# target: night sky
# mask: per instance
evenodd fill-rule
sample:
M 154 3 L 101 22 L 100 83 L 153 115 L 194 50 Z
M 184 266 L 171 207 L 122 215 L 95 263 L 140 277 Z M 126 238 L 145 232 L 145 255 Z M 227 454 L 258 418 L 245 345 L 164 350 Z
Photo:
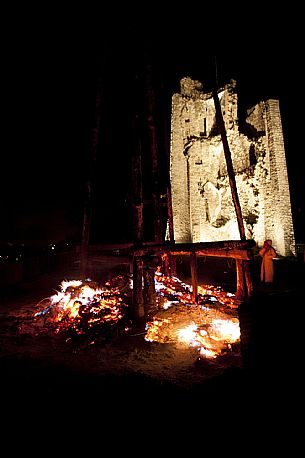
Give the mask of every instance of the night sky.
M 95 243 L 129 241 L 131 236 L 131 156 L 133 148 L 132 115 L 135 109 L 135 99 L 141 106 L 146 102 L 141 83 L 147 62 L 151 63 L 159 116 L 156 120 L 158 128 L 169 120 L 171 95 L 179 90 L 179 81 L 184 75 L 200 80 L 207 88 L 217 79 L 221 85 L 233 77 L 238 81 L 240 106 L 249 106 L 263 98 L 279 98 L 282 117 L 297 243 L 305 243 L 303 171 L 298 161 L 303 148 L 300 134 L 303 130 L 298 115 L 304 97 L 301 93 L 301 76 L 298 55 L 300 45 L 295 29 L 288 43 L 285 39 L 287 30 L 282 22 L 274 21 L 272 33 L 266 34 L 267 29 L 264 20 L 257 29 L 234 26 L 225 27 L 214 19 L 208 27 L 193 27 L 184 17 L 177 22 L 144 16 L 125 23 L 124 17 L 82 22 L 66 19 L 61 22 L 55 14 L 53 20 L 22 22 L 22 18 L 14 19 L 5 40 L 6 45 L 2 56 L 4 79 L 2 87 L 2 109 L 1 198 L 0 202 L 2 218 L 0 240 L 42 244 L 65 239 L 80 240 L 87 178 L 92 179 L 94 208 L 91 241 Z M 101 80 L 100 136 L 93 171 L 89 172 L 92 154 L 92 130 L 95 125 L 96 85 Z M 164 147 L 164 139 L 161 133 L 160 152 Z

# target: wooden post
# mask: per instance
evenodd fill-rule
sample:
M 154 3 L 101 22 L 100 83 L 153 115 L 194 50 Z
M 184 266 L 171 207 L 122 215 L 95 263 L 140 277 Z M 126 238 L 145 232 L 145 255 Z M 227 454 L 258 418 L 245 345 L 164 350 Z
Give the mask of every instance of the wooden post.
M 132 314 L 135 319 L 140 319 L 144 317 L 143 293 L 143 284 L 142 286 L 143 278 L 143 261 L 141 256 L 134 255 L 133 260 L 133 288 L 132 301 L 133 307 Z
M 172 209 L 171 189 L 170 184 L 167 188 L 167 210 L 169 229 L 170 243 L 175 243 L 174 238 L 173 214 Z M 176 257 L 171 253 L 169 253 L 169 261 L 170 275 L 172 276 L 176 276 L 177 272 L 176 261 Z
M 250 269 L 250 264 L 249 266 L 250 261 L 242 261 L 243 263 L 243 268 L 245 275 L 246 286 L 247 296 L 248 300 L 251 296 L 253 291 L 253 284 Z
M 143 242 L 143 208 L 142 163 L 142 148 L 140 122 L 140 117 L 138 85 L 135 84 L 135 109 L 132 120 L 133 124 L 133 130 L 132 128 L 133 138 L 132 171 L 132 193 L 133 225 L 133 235 L 134 245 L 137 247 L 141 247 Z M 133 280 L 132 313 L 135 318 L 141 318 L 144 316 L 143 297 L 143 268 L 142 253 L 137 255 L 133 252 L 133 265 L 132 269 L 133 275 Z M 136 74 L 134 83 L 138 83 L 138 78 Z
M 245 280 L 243 265 L 243 261 L 240 259 L 236 259 L 236 267 L 237 283 L 237 287 L 235 296 L 238 301 L 240 301 L 244 300 L 247 296 Z
M 248 299 L 251 297 L 253 289 L 253 285 L 250 271 L 249 260 L 236 259 L 237 286 L 236 299 L 241 300 Z
M 150 318 L 156 313 L 156 301 L 155 278 L 155 273 L 156 267 L 149 262 L 149 260 L 146 264 L 144 257 L 144 264 L 143 268 L 144 278 L 144 309 L 145 317 Z
M 80 274 L 83 279 L 87 278 L 88 272 L 88 253 L 89 247 L 90 229 L 92 213 L 91 203 L 92 195 L 92 187 L 91 182 L 89 179 L 86 184 L 86 193 L 84 209 L 83 220 L 82 237 L 80 259 Z
M 163 240 L 160 202 L 159 168 L 158 147 L 155 120 L 155 95 L 152 82 L 152 68 L 150 64 L 146 64 L 146 81 L 147 103 L 147 116 L 148 132 L 150 145 L 152 172 L 152 195 L 154 214 L 154 241 L 160 244 Z
M 162 259 L 163 269 L 162 269 L 166 276 L 171 276 L 170 266 L 169 257 L 170 253 L 162 255 Z
M 101 111 L 102 89 L 102 79 L 99 77 L 97 83 L 95 106 L 95 121 L 92 129 L 91 148 L 91 154 L 89 160 L 89 166 L 88 177 L 86 185 L 86 192 L 85 199 L 83 223 L 81 247 L 80 260 L 80 273 L 83 278 L 86 278 L 88 271 L 88 255 L 90 234 L 90 230 L 92 214 L 92 179 L 96 158 L 100 129 Z
M 172 200 L 171 190 L 170 169 L 170 148 L 169 131 L 168 116 L 171 115 L 167 111 L 165 106 L 163 109 L 163 121 L 164 129 L 163 127 L 164 139 L 164 144 L 166 159 L 166 169 L 167 173 L 166 180 L 167 178 L 166 199 L 166 203 L 167 215 L 169 234 L 169 240 L 171 244 L 175 244 L 174 231 L 173 219 Z M 176 258 L 173 253 L 169 253 L 169 266 L 170 276 L 177 276 Z M 165 100 L 166 94 L 163 94 L 163 100 Z M 164 86 L 162 83 L 162 87 L 164 90 Z
M 196 254 L 195 252 L 191 252 L 190 255 L 191 274 L 192 284 L 192 297 L 193 303 L 197 303 L 198 297 L 198 287 L 197 268 L 197 259 Z
M 133 183 L 132 181 L 133 189 L 132 203 L 133 213 L 133 237 L 135 245 L 141 245 L 143 241 L 143 207 L 142 184 L 142 169 L 141 146 L 141 142 L 138 138 L 134 148 L 134 153 L 132 159 L 132 171 Z M 138 124 L 138 116 L 136 116 L 135 123 Z

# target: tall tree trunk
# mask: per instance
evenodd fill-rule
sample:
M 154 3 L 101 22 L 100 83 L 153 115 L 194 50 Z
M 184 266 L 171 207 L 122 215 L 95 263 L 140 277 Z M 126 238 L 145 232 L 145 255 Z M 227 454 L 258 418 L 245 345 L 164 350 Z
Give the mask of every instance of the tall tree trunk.
M 135 79 L 135 109 L 132 120 L 133 147 L 132 160 L 132 198 L 133 220 L 133 239 L 134 245 L 140 247 L 143 243 L 144 232 L 143 227 L 143 195 L 142 172 L 142 147 L 141 122 L 139 104 L 139 96 L 138 77 L 136 74 Z M 132 266 L 133 278 L 133 299 L 132 297 L 133 316 L 139 319 L 144 316 L 143 293 L 143 261 L 141 256 L 133 254 Z
M 166 158 L 166 179 L 167 183 L 166 196 L 166 204 L 167 216 L 168 232 L 169 240 L 171 244 L 175 244 L 174 233 L 173 215 L 172 204 L 171 184 L 170 173 L 170 142 L 168 133 L 169 129 L 169 125 L 167 119 L 167 113 L 165 105 L 163 109 L 164 142 L 164 146 Z M 173 253 L 169 252 L 168 254 L 169 272 L 170 276 L 177 276 L 176 258 Z M 163 93 L 163 99 L 167 95 Z
M 150 64 L 146 65 L 145 79 L 147 99 L 147 120 L 149 137 L 152 169 L 152 195 L 154 215 L 154 242 L 159 243 L 163 242 L 162 225 L 160 203 L 159 161 L 158 154 L 158 146 L 155 119 L 155 112 L 156 108 L 155 103 L 155 92 L 152 77 L 152 68 Z
M 140 138 L 135 138 L 132 161 L 132 197 L 133 219 L 133 240 L 136 245 L 141 245 L 143 242 L 143 202 L 142 179 L 142 166 L 141 147 L 141 143 Z M 138 121 L 139 123 L 138 115 L 135 115 L 136 119 L 134 121 L 134 135 L 137 135 L 138 131 L 137 127 Z
M 86 185 L 83 223 L 80 260 L 80 273 L 82 278 L 86 278 L 88 274 L 88 256 L 90 233 L 92 214 L 92 187 L 94 167 L 96 162 L 98 144 L 99 140 L 101 113 L 102 91 L 102 79 L 100 76 L 97 81 L 96 89 L 95 110 L 95 114 L 94 125 L 92 129 L 91 144 L 91 150 L 89 160 L 88 175 Z
M 80 268 L 80 273 L 82 278 L 85 279 L 88 275 L 88 258 L 90 231 L 90 229 L 92 214 L 91 202 L 92 198 L 92 187 L 91 180 L 88 180 L 86 184 L 86 194 L 85 199 L 83 219 L 82 238 L 81 245 Z

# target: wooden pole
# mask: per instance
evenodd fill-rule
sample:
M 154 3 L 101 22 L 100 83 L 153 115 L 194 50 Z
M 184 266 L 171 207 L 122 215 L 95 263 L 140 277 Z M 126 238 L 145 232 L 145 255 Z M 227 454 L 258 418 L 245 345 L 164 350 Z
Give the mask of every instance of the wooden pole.
M 167 219 L 168 223 L 169 235 L 169 239 L 171 244 L 175 244 L 174 231 L 173 217 L 172 202 L 171 185 L 170 174 L 170 150 L 169 131 L 167 113 L 166 106 L 163 110 L 164 138 L 164 145 L 166 156 L 166 177 L 167 181 L 166 198 Z M 171 276 L 177 276 L 176 258 L 170 251 L 168 255 L 169 268 L 169 272 Z M 166 96 L 164 93 L 164 100 Z
M 102 79 L 100 76 L 97 81 L 95 105 L 95 118 L 94 125 L 92 129 L 91 148 L 91 154 L 89 160 L 89 169 L 86 187 L 83 222 L 82 235 L 80 259 L 80 273 L 82 278 L 86 278 L 88 273 L 88 255 L 90 234 L 90 230 L 92 215 L 92 185 L 94 169 L 97 155 L 97 149 L 99 140 L 100 128 L 101 112 L 102 90 Z
M 143 219 L 143 189 L 142 166 L 142 137 L 140 109 L 139 92 L 139 78 L 136 73 L 134 84 L 134 110 L 132 120 L 133 149 L 132 156 L 132 193 L 133 225 L 133 241 L 136 246 L 142 245 L 144 236 Z
M 220 102 L 218 96 L 217 90 L 214 88 L 212 92 L 215 106 L 217 124 L 219 128 L 223 145 L 227 168 L 232 197 L 237 219 L 238 226 L 241 240 L 246 240 L 241 208 L 238 195 L 234 171 L 230 150 L 227 138 L 225 126 L 221 110 Z M 245 263 L 240 263 L 236 259 L 237 285 L 237 289 L 236 296 L 242 298 L 246 298 L 251 294 L 252 290 L 249 266 L 245 266 Z M 248 289 L 250 286 L 251 290 Z
M 149 137 L 151 158 L 152 174 L 152 196 L 154 216 L 154 241 L 160 244 L 163 240 L 162 225 L 160 205 L 160 195 L 159 172 L 158 144 L 157 140 L 155 118 L 155 93 L 152 81 L 152 68 L 150 64 L 146 64 L 146 77 L 145 81 L 146 85 L 147 101 L 147 117 L 148 133 Z
M 242 261 L 243 265 L 243 271 L 245 275 L 247 297 L 245 298 L 250 299 L 251 296 L 253 291 L 253 286 L 252 277 L 251 275 L 249 261 Z M 253 257 L 254 256 L 251 256 L 251 260 Z
M 156 302 L 155 277 L 156 266 L 154 262 L 154 257 L 149 257 L 152 259 L 147 259 L 147 256 L 144 260 L 143 270 L 144 278 L 144 294 L 143 292 L 144 300 L 144 307 L 145 317 L 152 318 L 155 313 L 157 309 Z
M 143 261 L 141 256 L 133 255 L 133 284 L 132 301 L 133 305 L 132 314 L 135 319 L 140 319 L 144 317 L 145 311 L 144 313 L 143 290 L 143 284 L 142 286 L 143 278 Z
M 237 219 L 238 226 L 241 240 L 246 240 L 241 208 L 238 195 L 236 183 L 234 170 L 231 155 L 227 138 L 225 126 L 224 121 L 222 115 L 220 103 L 218 96 L 217 89 L 212 90 L 215 107 L 217 124 L 219 128 L 223 145 L 224 152 L 227 168 L 232 197 Z
M 90 232 L 90 229 L 92 213 L 91 203 L 92 197 L 92 187 L 91 180 L 88 180 L 86 184 L 86 194 L 84 208 L 83 220 L 82 237 L 80 259 L 80 273 L 82 278 L 85 279 L 88 274 L 88 256 Z
M 174 238 L 173 214 L 172 208 L 171 189 L 170 185 L 168 185 L 167 190 L 167 213 L 168 217 L 169 231 L 170 243 L 175 243 Z M 176 258 L 173 253 L 169 252 L 169 265 L 170 275 L 172 276 L 177 276 Z
M 135 247 L 141 247 L 143 242 L 143 197 L 142 174 L 142 149 L 140 121 L 139 97 L 138 90 L 139 92 L 138 84 L 135 84 L 135 111 L 132 120 L 133 124 L 132 128 L 133 138 L 132 171 L 132 198 L 133 220 L 133 238 Z M 141 318 L 144 316 L 143 297 L 143 262 L 140 254 L 136 254 L 134 251 L 132 261 L 133 283 L 133 295 L 132 299 L 133 314 L 135 318 Z M 135 79 L 135 83 L 138 83 L 138 78 L 136 74 Z
M 198 297 L 198 287 L 197 268 L 197 259 L 196 254 L 195 252 L 191 252 L 190 257 L 191 274 L 192 284 L 192 297 L 193 303 L 197 303 Z

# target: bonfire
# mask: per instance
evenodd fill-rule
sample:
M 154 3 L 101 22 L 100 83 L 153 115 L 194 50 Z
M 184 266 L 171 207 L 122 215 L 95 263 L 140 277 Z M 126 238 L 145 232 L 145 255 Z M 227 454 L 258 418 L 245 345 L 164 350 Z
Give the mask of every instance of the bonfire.
M 156 303 L 156 313 L 146 322 L 144 338 L 147 342 L 154 342 L 197 347 L 201 357 L 210 358 L 215 358 L 219 355 L 231 351 L 234 346 L 239 344 L 240 338 L 239 322 L 236 311 L 237 307 L 234 294 L 226 292 L 219 286 L 205 285 L 198 286 L 198 296 L 195 304 L 192 299 L 192 287 L 178 278 L 167 276 L 157 271 L 155 275 Z M 132 292 L 133 284 L 131 275 L 120 275 L 114 277 L 102 287 L 90 279 L 85 281 L 80 280 L 62 281 L 59 291 L 37 304 L 38 311 L 34 315 L 35 319 L 45 326 L 57 333 L 67 333 L 71 335 L 101 335 L 110 329 L 119 329 L 123 332 L 129 332 L 133 324 L 129 314 L 132 304 Z

